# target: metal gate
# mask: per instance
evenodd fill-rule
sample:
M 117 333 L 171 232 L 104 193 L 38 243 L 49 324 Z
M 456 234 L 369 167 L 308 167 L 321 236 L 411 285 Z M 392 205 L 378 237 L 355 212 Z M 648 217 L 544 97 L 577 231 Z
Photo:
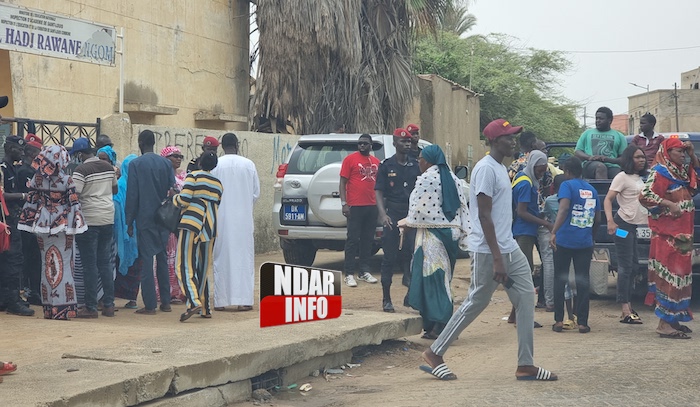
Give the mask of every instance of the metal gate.
M 94 147 L 96 139 L 100 134 L 100 117 L 93 123 L 66 122 L 56 121 L 38 120 L 23 118 L 3 117 L 1 122 L 10 123 L 15 123 L 17 130 L 11 133 L 24 138 L 26 135 L 29 122 L 33 122 L 36 129 L 36 135 L 42 139 L 44 145 L 62 145 L 68 147 L 72 146 L 73 142 L 76 138 L 84 137 L 88 138 Z

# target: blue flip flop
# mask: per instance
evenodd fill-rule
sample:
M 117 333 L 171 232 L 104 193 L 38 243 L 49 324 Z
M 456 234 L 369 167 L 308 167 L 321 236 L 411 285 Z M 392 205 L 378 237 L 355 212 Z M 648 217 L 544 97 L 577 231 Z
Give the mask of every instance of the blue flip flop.
M 445 363 L 443 363 L 433 368 L 429 367 L 431 366 L 422 365 L 418 368 L 423 371 L 430 374 L 440 380 L 456 380 L 457 376 L 447 367 Z
M 538 367 L 538 371 L 536 375 L 522 376 L 516 376 L 516 380 L 533 381 L 555 381 L 559 378 L 548 370 Z

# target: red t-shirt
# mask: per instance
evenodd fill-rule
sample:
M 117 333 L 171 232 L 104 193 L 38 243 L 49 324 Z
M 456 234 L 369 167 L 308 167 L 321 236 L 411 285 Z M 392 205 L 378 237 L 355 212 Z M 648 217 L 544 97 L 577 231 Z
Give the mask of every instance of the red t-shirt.
M 348 206 L 372 206 L 376 205 L 376 198 L 374 189 L 376 181 L 378 169 L 380 162 L 377 158 L 371 155 L 365 156 L 358 152 L 349 155 L 343 160 L 340 173 L 340 176 L 348 179 L 346 186 L 346 197 Z

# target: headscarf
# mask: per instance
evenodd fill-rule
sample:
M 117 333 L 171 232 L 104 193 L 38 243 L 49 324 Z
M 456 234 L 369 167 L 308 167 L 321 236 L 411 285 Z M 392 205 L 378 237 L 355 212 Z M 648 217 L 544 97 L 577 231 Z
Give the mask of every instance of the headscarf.
M 44 146 L 32 163 L 35 173 L 27 184 L 30 190 L 20 216 L 18 229 L 34 233 L 51 234 L 64 233 L 71 235 L 82 233 L 88 229 L 82 214 L 75 186 L 70 176 L 66 174 L 65 170 L 70 161 L 69 154 L 63 146 L 57 145 Z
M 36 172 L 28 184 L 30 189 L 36 189 L 40 190 L 62 192 L 66 190 L 71 186 L 74 186 L 72 181 L 65 171 L 67 166 L 70 162 L 70 157 L 67 151 L 63 146 L 57 145 L 45 146 L 32 162 L 32 167 Z
M 440 181 L 442 189 L 442 209 L 444 214 L 448 221 L 452 221 L 455 217 L 460 206 L 460 201 L 456 186 L 447 163 L 443 152 L 438 145 L 433 144 L 423 148 L 421 154 L 424 160 L 434 165 L 438 166 L 440 174 Z
M 100 152 L 104 152 L 107 156 L 110 162 L 113 166 L 116 165 L 117 160 L 117 156 L 115 151 L 113 150 L 112 146 L 106 145 L 97 150 L 97 152 L 98 156 Z
M 537 150 L 532 150 L 529 154 L 526 165 L 523 171 L 525 175 L 529 177 L 534 188 L 539 189 L 539 181 L 535 174 L 535 167 L 541 165 L 547 165 L 547 158 L 546 154 L 541 151 Z
M 129 267 L 133 265 L 138 256 L 138 250 L 136 238 L 136 232 L 134 227 L 134 236 L 130 237 L 127 232 L 128 226 L 126 223 L 125 209 L 127 188 L 128 181 L 129 165 L 133 159 L 138 157 L 133 154 L 126 156 L 122 162 L 121 167 L 121 176 L 118 181 L 118 192 L 113 197 L 115 208 L 114 237 L 117 244 L 117 252 L 120 260 L 119 271 L 122 275 L 126 275 Z
M 672 181 L 674 185 L 688 187 L 694 190 L 698 187 L 695 169 L 690 169 L 688 165 L 678 165 L 671 160 L 668 151 L 674 148 L 681 148 L 686 149 L 684 144 L 679 138 L 668 138 L 662 142 L 657 152 L 655 160 L 656 164 L 653 168 L 657 173 Z
M 166 147 L 162 149 L 160 154 L 162 157 L 166 157 L 166 158 L 176 153 L 182 155 L 181 151 L 178 147 L 174 146 L 166 146 Z

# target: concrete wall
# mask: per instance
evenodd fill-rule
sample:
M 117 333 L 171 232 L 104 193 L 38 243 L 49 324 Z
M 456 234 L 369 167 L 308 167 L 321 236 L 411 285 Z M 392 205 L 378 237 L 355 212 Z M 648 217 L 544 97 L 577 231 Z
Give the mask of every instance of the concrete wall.
M 700 90 L 692 89 L 678 89 L 678 131 L 676 128 L 676 119 L 674 95 L 674 90 L 671 89 L 657 90 L 650 92 L 648 103 L 646 94 L 636 95 L 628 98 L 629 102 L 630 124 L 635 129 L 634 132 L 638 132 L 639 120 L 646 111 L 649 111 L 657 117 L 657 123 L 655 129 L 659 132 L 673 132 L 677 131 L 686 132 L 695 132 L 700 131 Z
M 415 99 L 411 111 L 407 113 L 406 122 L 419 124 L 421 137 L 433 143 L 440 145 L 447 157 L 452 167 L 459 165 L 467 165 L 471 168 L 484 155 L 486 150 L 483 142 L 480 138 L 480 107 L 479 98 L 471 91 L 461 86 L 436 75 L 419 75 L 417 80 L 420 91 L 420 95 Z
M 15 0 L 12 4 L 125 28 L 125 102 L 141 103 L 162 108 L 178 109 L 175 115 L 132 114 L 131 121 L 161 126 L 247 129 L 249 82 L 248 56 L 249 4 L 248 0 L 161 0 L 153 1 L 131 0 Z M 12 105 L 2 114 L 41 119 L 80 122 L 91 122 L 116 111 L 119 83 L 119 55 L 115 67 L 106 66 L 16 52 L 0 51 L 0 79 L 4 79 L 11 71 Z M 195 121 L 195 113 L 201 111 L 244 116 L 245 122 Z
M 255 242 L 256 254 L 280 249 L 276 232 L 272 226 L 273 186 L 278 166 L 284 162 L 298 138 L 293 135 L 260 133 L 244 131 L 235 131 L 239 139 L 241 155 L 250 159 L 255 163 L 260 181 L 260 196 L 254 207 L 255 235 Z M 190 160 L 201 153 L 202 140 L 206 136 L 213 136 L 219 139 L 227 131 L 219 131 L 195 128 L 179 128 L 133 124 L 131 128 L 131 133 L 122 137 L 113 137 L 113 141 L 118 152 L 120 159 L 131 153 L 138 154 L 137 139 L 139 133 L 146 128 L 155 133 L 157 151 L 168 145 L 177 145 L 184 153 L 183 167 Z

